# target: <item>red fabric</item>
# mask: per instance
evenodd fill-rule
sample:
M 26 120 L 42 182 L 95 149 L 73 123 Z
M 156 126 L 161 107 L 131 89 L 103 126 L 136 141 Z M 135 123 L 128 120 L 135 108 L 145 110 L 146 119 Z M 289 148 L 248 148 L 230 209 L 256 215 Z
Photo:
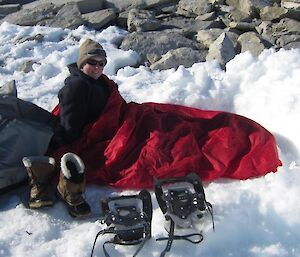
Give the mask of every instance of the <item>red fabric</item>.
M 278 156 L 275 140 L 272 134 L 255 122 L 242 116 L 230 113 L 218 111 L 210 111 L 169 104 L 145 103 L 141 104 L 133 103 L 125 103 L 120 95 L 114 82 L 107 79 L 111 93 L 105 110 L 98 120 L 86 127 L 81 138 L 72 144 L 62 147 L 53 154 L 58 160 L 65 152 L 74 152 L 82 158 L 86 166 L 87 182 L 102 184 L 125 188 L 147 188 L 152 187 L 153 177 L 162 178 L 186 175 L 191 172 L 196 172 L 204 180 L 213 180 L 221 177 L 237 179 L 244 179 L 264 175 L 269 172 L 274 172 L 281 163 Z M 54 114 L 59 115 L 59 106 L 54 109 Z

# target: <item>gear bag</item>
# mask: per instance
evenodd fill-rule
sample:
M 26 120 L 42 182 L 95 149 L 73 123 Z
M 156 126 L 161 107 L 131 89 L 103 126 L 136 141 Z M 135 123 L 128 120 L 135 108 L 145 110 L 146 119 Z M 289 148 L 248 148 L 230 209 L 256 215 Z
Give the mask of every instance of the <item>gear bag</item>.
M 32 103 L 17 98 L 15 84 L 13 80 L 12 82 L 0 87 L 0 193 L 6 192 L 11 187 L 23 181 L 27 178 L 27 173 L 22 163 L 22 158 L 25 156 L 31 156 L 44 155 L 47 150 L 50 140 L 53 134 L 53 129 L 56 119 L 52 114 Z

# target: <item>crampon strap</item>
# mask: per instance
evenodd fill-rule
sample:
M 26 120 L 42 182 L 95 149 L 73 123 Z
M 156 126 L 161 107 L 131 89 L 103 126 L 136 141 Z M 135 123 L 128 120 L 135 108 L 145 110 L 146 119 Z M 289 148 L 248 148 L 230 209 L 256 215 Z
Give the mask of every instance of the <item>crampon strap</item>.
M 156 241 L 159 241 L 168 240 L 166 247 L 162 253 L 161 253 L 160 257 L 164 257 L 166 253 L 170 251 L 173 241 L 174 240 L 185 240 L 191 243 L 196 244 L 197 244 L 203 241 L 203 237 L 201 233 L 193 233 L 185 235 L 180 236 L 176 235 L 174 235 L 174 231 L 175 225 L 174 221 L 171 219 L 170 229 L 169 233 L 169 237 L 165 237 L 156 239 Z M 196 240 L 192 240 L 191 238 L 193 237 L 197 237 L 200 239 Z
M 133 256 L 134 257 L 138 256 L 137 255 L 143 247 L 145 243 L 149 238 L 144 238 L 139 240 L 129 241 L 128 242 L 120 240 L 120 239 L 116 233 L 115 229 L 114 227 L 110 227 L 112 228 L 102 230 L 98 232 L 95 238 L 92 249 L 91 253 L 91 257 L 93 256 L 93 254 L 97 239 L 100 235 L 111 234 L 115 234 L 115 236 L 110 240 L 105 241 L 102 246 L 105 257 L 110 257 L 105 247 L 105 245 L 109 244 L 126 245 L 136 245 L 140 244 L 138 248 L 135 252 Z

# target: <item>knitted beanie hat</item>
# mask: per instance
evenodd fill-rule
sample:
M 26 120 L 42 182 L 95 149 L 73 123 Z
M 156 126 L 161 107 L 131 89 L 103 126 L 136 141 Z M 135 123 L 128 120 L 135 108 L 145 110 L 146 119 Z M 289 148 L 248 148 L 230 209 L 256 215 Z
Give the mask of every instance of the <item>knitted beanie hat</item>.
M 88 59 L 92 58 L 93 57 L 97 57 L 103 59 L 106 63 L 106 53 L 102 46 L 97 42 L 94 41 L 90 39 L 86 39 L 80 46 L 79 52 L 79 56 L 77 61 L 77 65 L 79 69 L 81 69 Z

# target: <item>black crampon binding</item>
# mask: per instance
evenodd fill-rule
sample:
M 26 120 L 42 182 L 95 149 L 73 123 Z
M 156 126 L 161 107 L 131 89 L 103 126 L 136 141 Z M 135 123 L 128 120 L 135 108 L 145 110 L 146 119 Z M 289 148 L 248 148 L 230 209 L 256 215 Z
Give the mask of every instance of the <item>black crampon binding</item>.
M 167 221 L 170 225 L 167 238 L 160 238 L 156 241 L 164 240 L 168 240 L 165 250 L 161 253 L 161 257 L 165 256 L 166 253 L 170 251 L 173 241 L 181 239 L 195 244 L 199 243 L 204 239 L 198 228 L 204 220 L 208 213 L 211 216 L 213 229 L 214 229 L 213 210 L 212 205 L 206 201 L 204 190 L 199 176 L 194 173 L 192 173 L 184 177 L 181 177 L 165 179 L 155 181 L 155 192 L 158 203 Z M 188 230 L 197 231 L 196 233 L 191 233 L 183 235 L 174 235 L 175 227 L 178 231 L 182 230 L 183 232 Z
M 140 245 L 133 256 L 137 255 L 144 245 L 144 244 L 151 236 L 152 206 L 151 196 L 149 192 L 143 189 L 138 195 L 131 195 L 112 197 L 101 201 L 104 218 L 101 222 L 107 225 L 107 228 L 98 232 L 95 238 L 91 254 L 92 257 L 96 242 L 99 235 L 110 234 L 116 235 L 110 240 L 103 243 L 103 251 L 106 257 L 110 257 L 105 247 L 106 244 L 133 245 Z

